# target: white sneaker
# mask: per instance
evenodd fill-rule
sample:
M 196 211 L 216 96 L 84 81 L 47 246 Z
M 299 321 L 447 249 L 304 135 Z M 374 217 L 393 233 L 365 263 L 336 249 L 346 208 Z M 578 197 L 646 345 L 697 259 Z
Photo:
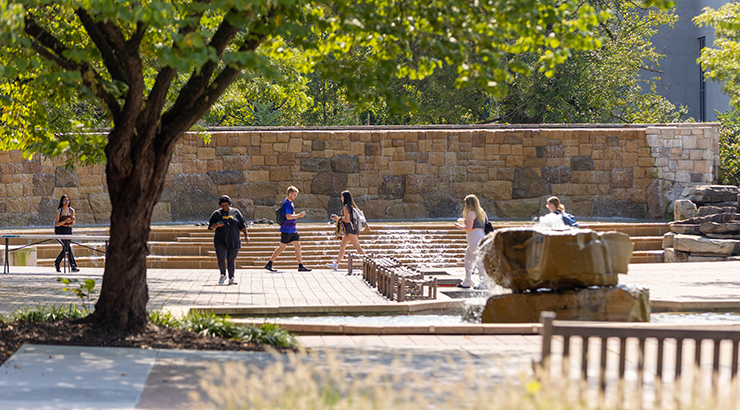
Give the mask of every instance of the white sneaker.
M 224 284 L 226 279 L 226 275 L 225 274 L 221 274 L 219 280 L 219 284 Z
M 235 285 L 238 283 L 234 280 L 236 279 L 232 277 L 233 278 L 229 278 L 229 285 Z
M 328 263 L 326 266 L 334 271 L 337 271 L 338 269 L 338 264 L 336 263 Z

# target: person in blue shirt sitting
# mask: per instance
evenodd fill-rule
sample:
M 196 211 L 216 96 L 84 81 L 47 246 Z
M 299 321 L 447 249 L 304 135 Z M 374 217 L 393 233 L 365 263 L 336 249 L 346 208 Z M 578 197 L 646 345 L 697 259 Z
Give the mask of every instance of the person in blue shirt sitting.
M 578 228 L 579 226 L 574 216 L 565 212 L 565 208 L 560 202 L 559 198 L 552 196 L 547 201 L 547 207 L 551 213 L 554 213 L 562 216 L 563 223 L 568 226 Z

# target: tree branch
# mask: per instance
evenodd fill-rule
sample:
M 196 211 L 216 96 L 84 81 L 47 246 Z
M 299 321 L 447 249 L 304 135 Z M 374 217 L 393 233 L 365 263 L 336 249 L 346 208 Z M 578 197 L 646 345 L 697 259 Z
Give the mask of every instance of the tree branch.
M 116 56 L 116 52 L 120 53 L 122 44 L 117 44 L 114 40 L 113 43 L 116 47 L 116 50 L 112 49 L 110 43 L 106 37 L 114 38 L 107 32 L 116 30 L 106 30 L 106 36 L 99 29 L 99 25 L 102 26 L 108 25 L 108 23 L 96 23 L 84 8 L 77 8 L 76 13 L 92 40 L 100 51 L 105 65 L 111 75 L 112 79 L 120 81 L 128 84 L 130 79 L 128 74 Z
M 88 64 L 75 62 L 64 57 L 64 52 L 69 50 L 60 41 L 49 32 L 38 24 L 33 15 L 27 11 L 25 22 L 24 30 L 31 38 L 33 48 L 42 56 L 53 61 L 65 70 L 78 72 L 81 76 L 83 85 L 90 90 L 107 105 L 114 118 L 120 114 L 121 108 L 116 99 L 112 94 L 106 91 L 102 84 L 101 78 L 97 72 Z

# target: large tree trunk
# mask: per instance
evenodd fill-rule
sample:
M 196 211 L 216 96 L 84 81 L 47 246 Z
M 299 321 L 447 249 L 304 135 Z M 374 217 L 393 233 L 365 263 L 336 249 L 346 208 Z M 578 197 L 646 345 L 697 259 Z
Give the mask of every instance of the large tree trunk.
M 148 254 L 148 238 L 152 213 L 163 189 L 165 176 L 171 159 L 171 147 L 178 138 L 173 139 L 168 147 L 155 147 L 153 135 L 146 139 L 145 132 L 136 132 L 130 131 L 132 135 L 121 135 L 122 131 L 113 130 L 111 141 L 122 141 L 122 144 L 109 143 L 106 149 L 107 160 L 106 173 L 112 208 L 110 220 L 110 239 L 100 296 L 95 306 L 95 312 L 89 316 L 89 320 L 105 325 L 133 330 L 145 329 L 150 323 L 147 315 L 148 289 L 146 279 L 146 258 Z

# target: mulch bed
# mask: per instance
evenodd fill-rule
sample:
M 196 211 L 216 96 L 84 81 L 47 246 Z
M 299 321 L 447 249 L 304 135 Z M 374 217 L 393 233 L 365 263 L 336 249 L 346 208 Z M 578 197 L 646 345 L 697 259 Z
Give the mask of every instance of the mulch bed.
M 216 337 L 202 336 L 195 333 L 176 329 L 152 325 L 147 330 L 135 333 L 89 323 L 85 323 L 78 320 L 60 320 L 52 322 L 30 322 L 0 323 L 0 364 L 4 363 L 11 355 L 25 343 L 33 344 L 87 346 L 96 347 L 124 347 L 195 350 L 250 351 L 264 351 L 262 345 L 235 341 Z

